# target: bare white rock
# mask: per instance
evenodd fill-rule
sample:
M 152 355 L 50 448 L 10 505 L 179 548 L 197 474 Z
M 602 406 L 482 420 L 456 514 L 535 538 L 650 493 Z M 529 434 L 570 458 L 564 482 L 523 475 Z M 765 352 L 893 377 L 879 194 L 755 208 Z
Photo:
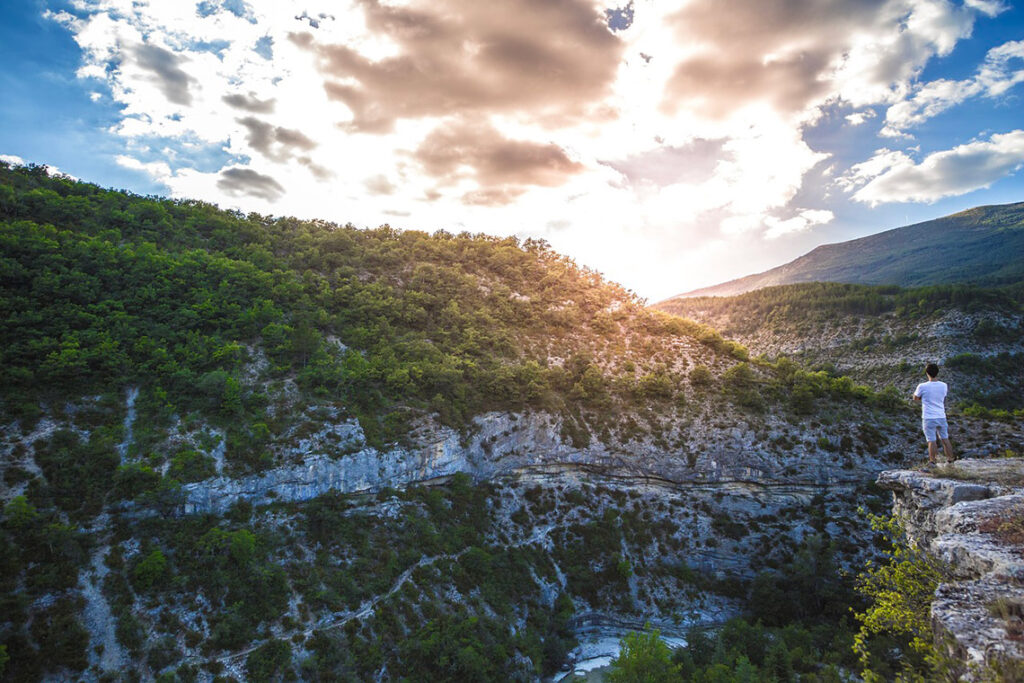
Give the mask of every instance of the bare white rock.
M 894 493 L 894 513 L 901 519 L 910 539 L 949 564 L 953 580 L 939 585 L 930 610 L 936 641 L 964 664 L 961 680 L 984 680 L 995 672 L 1006 680 L 1007 671 L 1024 671 L 1024 620 L 1024 548 L 1013 546 L 986 530 L 986 522 L 1024 518 L 1024 458 L 960 461 L 933 474 L 909 470 L 885 471 L 878 477 L 878 484 Z

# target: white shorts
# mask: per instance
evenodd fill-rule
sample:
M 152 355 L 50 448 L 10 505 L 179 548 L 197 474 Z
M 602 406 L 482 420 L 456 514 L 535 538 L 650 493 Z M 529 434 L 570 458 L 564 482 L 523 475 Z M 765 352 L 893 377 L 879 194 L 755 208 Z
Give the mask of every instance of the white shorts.
M 923 420 L 922 425 L 927 441 L 932 442 L 937 440 L 936 435 L 941 439 L 948 439 L 948 426 L 946 418 L 928 418 Z

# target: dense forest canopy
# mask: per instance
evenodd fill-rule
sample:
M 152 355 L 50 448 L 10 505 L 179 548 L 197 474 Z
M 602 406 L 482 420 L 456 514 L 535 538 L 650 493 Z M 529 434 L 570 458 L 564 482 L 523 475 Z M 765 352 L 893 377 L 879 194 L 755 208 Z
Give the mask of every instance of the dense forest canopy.
M 840 314 L 872 316 L 892 312 L 905 319 L 926 316 L 948 308 L 959 308 L 966 311 L 993 310 L 1008 313 L 1020 313 L 1024 308 L 1024 282 L 998 287 L 984 287 L 968 284 L 947 284 L 908 288 L 891 285 L 869 285 L 826 282 L 807 283 L 771 286 L 733 296 L 678 297 L 655 304 L 658 309 L 685 316 L 700 312 L 715 317 L 728 317 L 732 328 L 739 332 L 751 332 L 769 321 L 797 320 L 812 317 L 828 317 Z
M 689 332 L 719 346 L 723 341 L 699 326 L 679 327 L 645 310 L 638 297 L 550 249 L 544 241 L 463 233 L 400 231 L 387 226 L 366 230 L 324 222 L 239 214 L 196 201 L 142 197 L 48 174 L 44 167 L 0 167 L 0 309 L 6 321 L 0 375 L 11 414 L 31 412 L 37 395 L 100 392 L 131 383 L 149 388 L 178 409 L 214 408 L 229 417 L 262 400 L 239 389 L 239 369 L 257 345 L 280 372 L 297 374 L 303 388 L 317 395 L 342 399 L 364 418 L 379 414 L 399 421 L 398 408 L 431 410 L 453 425 L 483 410 L 536 404 L 554 409 L 598 356 L 648 358 L 630 345 L 652 334 Z M 581 354 L 574 367 L 550 365 L 548 357 Z

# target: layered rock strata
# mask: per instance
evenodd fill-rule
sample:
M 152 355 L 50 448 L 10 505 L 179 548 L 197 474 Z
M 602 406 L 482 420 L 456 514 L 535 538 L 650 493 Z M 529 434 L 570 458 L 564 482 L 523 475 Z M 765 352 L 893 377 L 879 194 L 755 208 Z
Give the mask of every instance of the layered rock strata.
M 1024 533 L 1024 510 L 1024 458 L 982 460 L 963 460 L 928 473 L 907 470 L 885 471 L 878 478 L 879 485 L 894 492 L 894 514 L 901 519 L 910 538 L 949 565 L 950 580 L 938 586 L 930 611 L 937 641 L 964 664 L 962 680 L 1019 680 L 1024 671 L 1024 546 L 1016 544 Z
M 866 457 L 858 469 L 843 469 L 825 460 L 824 455 L 798 448 L 784 455 L 774 454 L 757 444 L 753 433 L 742 429 L 691 431 L 701 437 L 702 451 L 667 450 L 639 440 L 613 446 L 596 441 L 578 448 L 562 438 L 559 418 L 543 414 L 490 413 L 476 418 L 472 435 L 465 438 L 453 429 L 427 425 L 413 434 L 410 445 L 382 451 L 367 445 L 356 420 L 325 426 L 335 437 L 331 443 L 295 449 L 289 456 L 294 464 L 280 466 L 261 473 L 234 478 L 222 476 L 183 486 L 183 513 L 224 512 L 237 501 L 245 500 L 257 505 L 278 501 L 306 501 L 331 491 L 345 494 L 371 492 L 416 483 L 426 483 L 465 473 L 477 481 L 524 474 L 554 474 L 577 471 L 638 483 L 716 487 L 716 491 L 732 488 L 769 488 L 802 504 L 824 488 L 852 486 L 863 480 L 863 472 L 882 470 L 880 458 Z M 786 426 L 781 423 L 768 426 L 769 434 Z

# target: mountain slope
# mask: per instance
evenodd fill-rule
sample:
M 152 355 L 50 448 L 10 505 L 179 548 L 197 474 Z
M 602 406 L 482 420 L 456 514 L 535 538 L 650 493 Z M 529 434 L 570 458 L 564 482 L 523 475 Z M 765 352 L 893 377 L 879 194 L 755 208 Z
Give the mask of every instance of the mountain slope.
M 954 405 L 1001 411 L 1021 410 L 1024 375 L 1020 362 L 1024 355 L 1024 285 L 990 288 L 961 285 L 940 285 L 912 288 L 816 282 L 768 287 L 730 297 L 681 297 L 656 305 L 658 309 L 707 324 L 745 345 L 754 354 L 763 354 L 770 358 L 787 357 L 812 367 L 826 367 L 878 389 L 893 385 L 902 393 L 910 391 L 921 378 L 923 364 L 934 361 L 943 366 L 942 377 L 954 387 L 948 400 Z
M 806 282 L 836 282 L 856 284 L 887 284 L 910 286 L 968 282 L 983 285 L 1006 284 L 1024 279 L 1024 202 L 1012 204 L 979 207 L 941 218 L 894 229 L 850 241 L 820 246 L 791 262 L 767 271 L 687 293 L 679 296 L 729 296 L 768 286 Z

